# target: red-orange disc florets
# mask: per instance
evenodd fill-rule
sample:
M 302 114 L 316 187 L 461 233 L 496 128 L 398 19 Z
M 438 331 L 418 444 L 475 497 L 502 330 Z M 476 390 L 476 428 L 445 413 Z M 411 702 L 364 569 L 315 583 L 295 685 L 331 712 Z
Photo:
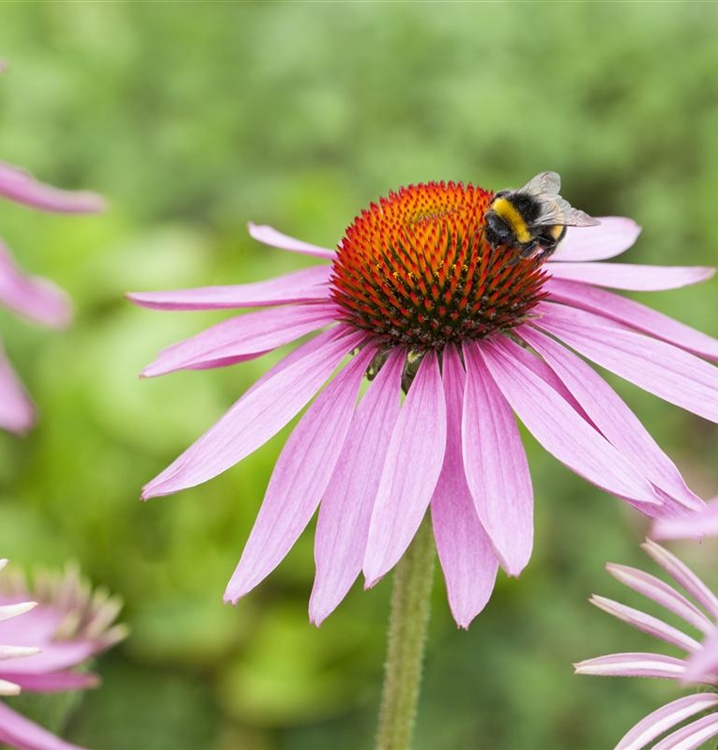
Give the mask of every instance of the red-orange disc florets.
M 482 338 L 494 332 L 510 329 L 525 320 L 529 311 L 546 295 L 541 290 L 545 276 L 537 259 L 518 259 L 517 251 L 509 247 L 492 248 L 483 237 L 484 215 L 494 194 L 470 185 L 432 182 L 400 189 L 372 204 L 355 219 L 339 246 L 333 266 L 333 297 L 345 313 L 345 320 L 355 326 L 372 332 L 388 345 L 405 345 L 417 351 L 441 348 L 447 344 Z

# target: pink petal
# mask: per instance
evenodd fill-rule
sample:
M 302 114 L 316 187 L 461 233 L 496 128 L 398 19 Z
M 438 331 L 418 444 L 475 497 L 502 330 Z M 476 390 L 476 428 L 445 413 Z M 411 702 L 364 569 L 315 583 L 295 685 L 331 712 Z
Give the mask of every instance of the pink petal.
M 581 354 L 653 394 L 714 422 L 718 422 L 718 369 L 690 354 L 670 345 L 633 332 L 606 319 L 585 311 L 549 303 L 541 303 L 539 307 L 541 315 L 532 321 L 534 325 L 554 335 Z
M 607 491 L 622 497 L 632 498 L 644 503 L 655 504 L 657 500 L 651 486 L 635 470 L 632 465 L 591 425 L 587 422 L 552 388 L 532 371 L 525 361 L 533 356 L 511 340 L 498 338 L 484 343 L 481 350 L 491 375 L 521 420 L 544 448 L 575 472 Z
M 686 726 L 683 727 L 668 736 L 654 746 L 653 750 L 696 750 L 702 746 L 710 739 L 718 735 L 718 714 L 712 713 Z
M 97 675 L 87 672 L 63 671 L 36 673 L 38 674 L 20 673 L 14 671 L 6 673 L 3 672 L 3 676 L 8 678 L 20 686 L 23 691 L 44 693 L 63 692 L 70 690 L 80 690 L 94 688 L 100 685 L 100 681 Z
M 153 377 L 184 369 L 192 369 L 224 366 L 254 358 L 285 344 L 289 343 L 330 323 L 335 322 L 338 316 L 333 304 L 316 303 L 311 305 L 298 305 L 267 309 L 241 315 L 217 324 L 197 335 L 163 350 L 154 362 L 143 370 L 142 376 Z
M 366 553 L 363 566 L 367 587 L 372 586 L 395 565 L 407 548 L 423 519 L 439 478 L 446 448 L 446 403 L 436 354 L 430 351 L 424 357 L 401 410 L 389 444 L 372 515 Z
M 713 593 L 692 570 L 676 557 L 664 548 L 649 539 L 641 546 L 659 565 L 701 605 L 708 611 L 713 618 L 718 618 L 718 600 Z
M 19 203 L 44 211 L 70 213 L 93 213 L 103 211 L 106 207 L 106 202 L 101 196 L 90 192 L 66 191 L 41 183 L 26 171 L 0 161 L 0 195 Z
M 459 627 L 466 628 L 486 605 L 493 591 L 498 567 L 498 560 L 487 534 L 481 524 L 466 480 L 462 455 L 462 422 L 465 374 L 457 351 L 452 345 L 444 349 L 442 360 L 442 373 L 447 405 L 447 441 L 443 467 L 431 501 L 431 516 L 438 554 L 446 582 L 448 599 L 453 616 Z
M 389 443 L 400 409 L 401 382 L 406 353 L 398 349 L 393 351 L 370 386 L 358 407 L 334 471 L 321 502 L 315 538 L 316 576 L 309 606 L 310 619 L 317 627 L 341 602 L 360 573 L 368 539 L 370 520 Z
M 687 682 L 696 682 L 706 680 L 710 675 L 718 673 L 718 630 L 714 629 L 713 633 L 706 639 L 701 648 L 688 659 L 688 663 L 684 679 Z
M 497 384 L 482 356 L 484 349 L 473 342 L 466 342 L 463 347 L 467 373 L 465 387 L 462 424 L 463 442 L 463 460 L 467 480 L 479 518 L 491 541 L 504 569 L 511 575 L 518 575 L 530 559 L 533 542 L 533 491 L 526 455 L 512 410 Z M 490 352 L 485 358 L 491 359 Z
M 48 642 L 37 641 L 41 648 L 41 652 L 0 666 L 0 673 L 5 677 L 10 673 L 14 674 L 13 681 L 19 682 L 19 675 L 38 675 L 77 666 L 103 649 L 97 640 L 86 640 L 64 641 L 57 640 Z
M 336 254 L 333 250 L 326 249 L 288 236 L 281 233 L 269 226 L 263 225 L 256 225 L 251 222 L 247 225 L 249 233 L 252 238 L 264 244 L 281 249 L 314 256 L 332 260 Z
M 0 605 L 0 622 L 8 620 L 30 611 L 37 606 L 37 602 L 31 601 L 20 602 L 20 603 L 4 605 Z M 2 565 L 0 569 L 4 568 L 7 563 L 7 560 L 2 560 Z
M 520 330 L 521 338 L 540 354 L 571 393 L 596 427 L 626 458 L 633 462 L 634 469 L 663 490 L 680 505 L 693 509 L 702 508 L 704 504 L 687 486 L 676 466 L 660 448 L 638 419 L 608 384 L 586 363 L 554 340 L 524 325 Z
M 624 217 L 600 217 L 600 225 L 585 227 L 569 227 L 564 239 L 551 257 L 550 261 L 591 261 L 602 260 L 620 255 L 634 244 L 641 231 L 641 227 L 632 220 Z
M 35 412 L 34 407 L 24 388 L 9 364 L 1 347 L 0 348 L 0 428 L 14 433 L 23 434 L 31 428 L 35 420 Z
M 565 303 L 616 321 L 703 357 L 718 361 L 718 340 L 635 301 L 592 286 L 573 282 L 554 279 L 547 281 L 544 288 L 549 291 L 551 300 Z
M 651 537 L 657 539 L 701 538 L 705 536 L 718 536 L 718 500 L 714 499 L 705 509 L 699 512 L 673 518 L 657 519 L 652 528 Z
M 56 328 L 62 328 L 70 322 L 72 315 L 72 308 L 69 299 L 65 293 L 49 281 L 41 278 L 26 276 L 18 269 L 6 247 L 0 242 L 0 304 L 38 323 Z
M 269 306 L 300 302 L 325 301 L 329 299 L 328 283 L 331 272 L 331 266 L 315 266 L 261 282 L 229 286 L 219 286 L 190 289 L 153 292 L 134 292 L 126 295 L 129 300 L 141 306 L 153 309 L 168 310 L 202 310 Z
M 654 291 L 675 289 L 707 280 L 714 275 L 716 269 L 705 267 L 671 267 L 607 263 L 558 263 L 550 265 L 549 270 L 553 278 L 562 279 L 619 289 L 638 291 Z
M 357 332 L 346 335 L 345 328 L 334 328 L 318 336 L 293 353 L 291 366 L 276 366 L 239 400 L 220 420 L 166 469 L 143 489 L 143 498 L 169 494 L 205 482 L 236 464 L 271 438 L 299 412 L 317 392 L 343 358 L 364 339 L 365 333 Z
M 375 352 L 375 348 L 367 346 L 347 365 L 316 399 L 291 434 L 276 464 L 262 505 L 240 561 L 226 589 L 225 600 L 235 603 L 270 574 L 286 555 L 309 522 L 331 477 L 349 428 L 361 382 Z
M 608 676 L 649 677 L 667 679 L 680 679 L 685 671 L 685 661 L 676 658 L 658 654 L 640 653 L 618 653 L 587 660 L 574 664 L 575 673 L 596 676 Z
M 663 581 L 645 572 L 632 567 L 608 563 L 606 567 L 607 571 L 622 583 L 637 592 L 649 598 L 678 616 L 705 634 L 711 633 L 715 627 L 702 612 L 679 592 Z
M 632 728 L 616 745 L 615 750 L 640 750 L 668 730 L 692 716 L 705 710 L 718 705 L 718 695 L 709 693 L 701 693 L 684 697 L 665 705 L 650 714 Z
M 77 746 L 62 740 L 38 725 L 30 721 L 0 701 L 0 742 L 24 750 L 83 750 Z
M 591 603 L 611 615 L 646 633 L 684 650 L 692 653 L 701 647 L 697 641 L 676 628 L 648 614 L 610 599 L 601 596 L 593 595 L 590 599 Z

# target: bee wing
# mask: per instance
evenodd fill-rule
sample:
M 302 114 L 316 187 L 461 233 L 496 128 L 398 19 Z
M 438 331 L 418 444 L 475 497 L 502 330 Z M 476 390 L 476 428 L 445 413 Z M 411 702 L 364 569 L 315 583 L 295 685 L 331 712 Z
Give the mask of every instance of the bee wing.
M 532 178 L 524 187 L 516 192 L 527 193 L 534 196 L 546 196 L 557 197 L 561 186 L 561 179 L 558 173 L 550 171 L 545 171 Z
M 582 211 L 573 207 L 564 199 L 560 196 L 556 195 L 549 201 L 544 202 L 542 212 L 537 218 L 535 223 L 539 225 L 586 226 L 592 226 L 600 224 L 600 221 L 594 218 Z

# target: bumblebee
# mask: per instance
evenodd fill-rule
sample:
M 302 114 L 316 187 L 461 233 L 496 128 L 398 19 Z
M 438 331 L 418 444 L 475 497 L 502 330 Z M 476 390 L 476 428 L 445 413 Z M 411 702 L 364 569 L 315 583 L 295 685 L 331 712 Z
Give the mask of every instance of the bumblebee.
M 533 258 L 544 260 L 551 255 L 565 235 L 568 226 L 592 226 L 601 223 L 582 211 L 574 208 L 559 195 L 561 177 L 555 172 L 546 171 L 535 176 L 523 187 L 517 190 L 506 189 L 496 193 L 485 215 L 484 236 L 491 247 L 507 246 L 518 252 L 515 260 Z

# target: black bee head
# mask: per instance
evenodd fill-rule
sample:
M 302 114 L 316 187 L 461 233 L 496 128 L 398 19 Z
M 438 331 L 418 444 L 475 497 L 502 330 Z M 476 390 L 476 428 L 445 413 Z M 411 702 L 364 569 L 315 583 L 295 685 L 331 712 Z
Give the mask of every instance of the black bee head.
M 491 210 L 485 213 L 485 225 L 484 234 L 487 241 L 493 248 L 510 243 L 513 238 L 513 231 L 509 226 L 498 214 Z

